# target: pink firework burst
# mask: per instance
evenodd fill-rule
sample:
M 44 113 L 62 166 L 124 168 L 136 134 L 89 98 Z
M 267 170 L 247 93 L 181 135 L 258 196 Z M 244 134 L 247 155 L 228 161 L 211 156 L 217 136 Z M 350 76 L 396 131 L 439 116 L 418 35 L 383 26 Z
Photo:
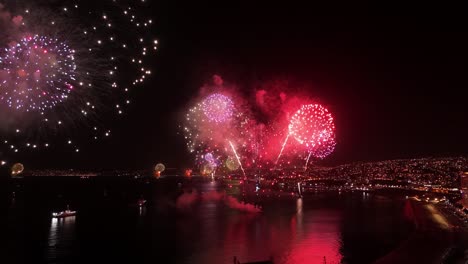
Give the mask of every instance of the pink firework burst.
M 76 73 L 75 52 L 64 43 L 54 38 L 49 38 L 44 36 L 34 35 L 36 36 L 26 37 L 17 43 L 5 50 L 5 56 L 0 57 L 0 100 L 5 102 L 10 108 L 28 111 L 38 111 L 43 112 L 66 100 L 73 87 L 70 83 L 75 83 L 76 78 Z
M 308 105 L 303 105 L 291 118 L 289 126 L 289 134 L 295 138 L 300 144 L 305 146 L 312 156 L 319 158 L 323 158 L 332 153 L 336 145 L 335 138 L 335 129 L 334 120 L 330 112 L 326 108 L 319 104 L 310 104 Z
M 222 123 L 227 121 L 233 116 L 234 108 L 234 104 L 232 100 L 227 96 L 219 93 L 216 93 L 211 95 L 204 99 L 202 103 L 202 107 L 203 111 L 206 116 L 211 122 Z

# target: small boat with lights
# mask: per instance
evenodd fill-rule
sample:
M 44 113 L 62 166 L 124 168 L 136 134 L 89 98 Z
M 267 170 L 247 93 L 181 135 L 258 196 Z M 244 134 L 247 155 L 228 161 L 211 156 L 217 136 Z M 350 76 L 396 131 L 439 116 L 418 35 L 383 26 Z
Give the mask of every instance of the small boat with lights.
M 137 203 L 139 207 L 141 207 L 145 205 L 147 201 L 148 200 L 146 200 L 142 198 L 140 199 L 139 199 Z
M 53 212 L 52 214 L 53 218 L 63 218 L 67 217 L 74 216 L 76 215 L 76 211 L 74 211 L 70 210 L 68 204 L 67 206 L 67 210 L 58 212 Z

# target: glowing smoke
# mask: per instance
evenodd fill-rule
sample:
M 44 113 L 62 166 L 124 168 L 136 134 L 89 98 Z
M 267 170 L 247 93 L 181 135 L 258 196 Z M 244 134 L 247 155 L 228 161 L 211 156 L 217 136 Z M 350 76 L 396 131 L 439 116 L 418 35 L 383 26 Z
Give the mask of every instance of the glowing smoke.
M 192 193 L 185 193 L 178 197 L 177 202 L 176 200 L 176 205 L 178 209 L 187 209 L 189 208 L 198 201 L 211 202 L 217 202 L 221 201 L 228 207 L 240 211 L 251 213 L 258 213 L 262 211 L 261 208 L 252 204 L 241 202 L 234 197 L 224 194 L 226 193 L 213 191 L 202 193 L 200 196 L 197 192 L 193 191 Z

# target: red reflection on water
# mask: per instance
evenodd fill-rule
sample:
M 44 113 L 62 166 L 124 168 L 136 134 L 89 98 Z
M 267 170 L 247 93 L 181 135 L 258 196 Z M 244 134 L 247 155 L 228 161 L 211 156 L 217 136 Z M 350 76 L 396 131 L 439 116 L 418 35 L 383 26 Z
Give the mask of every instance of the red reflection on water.
M 275 253 L 279 263 L 295 264 L 332 263 L 340 263 L 342 258 L 340 251 L 340 240 L 339 236 L 340 232 L 338 223 L 341 217 L 337 211 L 325 211 L 321 210 L 319 215 L 312 211 L 304 213 L 302 209 L 302 199 L 297 199 L 296 215 L 290 218 L 290 230 L 279 231 L 276 227 L 272 229 L 272 237 L 276 241 L 284 245 L 288 245 L 288 247 L 277 247 Z
M 329 218 L 335 218 L 336 212 L 330 212 L 330 215 L 322 216 L 318 216 L 316 220 L 308 221 L 303 222 L 303 216 L 299 216 L 291 218 L 291 234 L 293 234 L 293 238 L 290 243 L 292 246 L 289 252 L 285 263 L 295 263 L 299 264 L 304 263 L 340 263 L 342 257 L 339 251 L 340 246 L 339 239 L 339 230 L 337 225 L 330 225 L 327 220 Z M 313 218 L 314 216 L 307 214 L 307 217 Z
M 405 201 L 404 210 L 404 214 L 407 219 L 411 221 L 415 220 L 414 211 L 410 201 L 408 200 Z
M 262 238 L 256 238 L 252 239 L 252 234 L 250 229 L 254 223 L 256 217 L 255 214 L 244 214 L 235 216 L 235 220 L 229 224 L 225 234 L 224 244 L 223 248 L 225 256 L 231 254 L 234 252 L 242 253 L 239 255 L 245 258 L 257 254 L 259 250 L 256 244 Z
M 241 262 L 266 260 L 273 256 L 274 263 L 284 264 L 321 263 L 340 263 L 342 256 L 340 252 L 341 243 L 340 236 L 340 225 L 342 216 L 338 210 L 302 210 L 302 200 L 298 200 L 296 206 L 296 213 L 288 214 L 277 212 L 254 214 L 231 210 L 222 203 L 211 202 L 203 203 L 199 209 L 199 225 L 190 227 L 200 230 L 201 237 L 197 237 L 196 246 L 198 248 L 197 253 L 190 256 L 191 263 L 232 263 L 234 255 Z

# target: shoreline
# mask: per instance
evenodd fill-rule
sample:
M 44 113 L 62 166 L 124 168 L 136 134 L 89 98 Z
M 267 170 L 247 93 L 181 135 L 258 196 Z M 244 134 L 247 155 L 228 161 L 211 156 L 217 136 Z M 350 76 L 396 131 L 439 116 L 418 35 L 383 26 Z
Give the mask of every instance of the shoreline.
M 467 248 L 467 245 L 463 238 L 466 234 L 466 230 L 457 230 L 454 225 L 433 203 L 421 202 L 412 199 L 408 199 L 405 208 L 405 214 L 412 219 L 416 229 L 395 249 L 386 255 L 380 258 L 373 263 L 378 264 L 403 263 L 445 263 L 447 257 L 451 257 L 451 252 L 455 249 L 462 247 L 462 250 Z M 465 263 L 466 259 L 463 255 L 462 258 L 449 263 Z

